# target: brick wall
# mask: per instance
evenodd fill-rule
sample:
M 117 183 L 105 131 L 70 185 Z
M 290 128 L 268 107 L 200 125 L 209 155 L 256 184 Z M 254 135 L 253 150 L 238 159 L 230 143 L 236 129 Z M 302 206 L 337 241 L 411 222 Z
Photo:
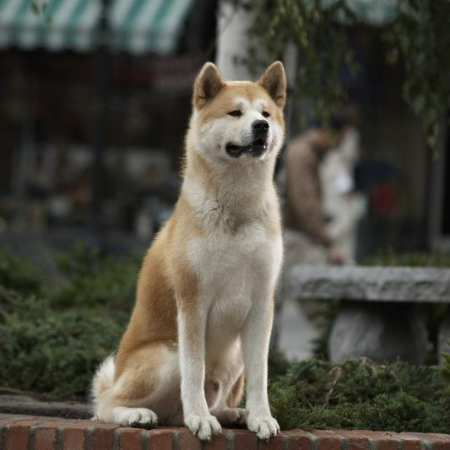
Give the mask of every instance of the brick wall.
M 96 421 L 82 420 L 71 420 L 43 417 L 0 414 L 0 450 L 211 450 L 450 450 L 450 435 L 439 434 L 401 433 L 362 431 L 349 431 L 343 430 L 306 432 L 299 430 L 285 431 L 268 442 L 258 441 L 254 435 L 246 430 L 226 429 L 221 436 L 214 438 L 210 443 L 202 443 L 188 432 L 187 428 L 158 428 L 150 431 L 133 428 L 122 428 Z

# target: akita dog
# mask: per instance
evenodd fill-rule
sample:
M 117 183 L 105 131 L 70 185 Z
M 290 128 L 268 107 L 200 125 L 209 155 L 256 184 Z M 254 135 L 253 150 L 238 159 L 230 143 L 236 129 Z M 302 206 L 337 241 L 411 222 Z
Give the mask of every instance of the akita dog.
M 273 182 L 274 166 L 284 138 L 283 108 L 286 97 L 286 81 L 283 65 L 275 61 L 257 82 L 229 82 L 222 79 L 215 65 L 206 62 L 194 83 L 192 116 L 187 134 L 183 185 L 173 214 L 154 240 L 144 260 L 138 281 L 136 302 L 131 318 L 116 355 L 109 358 L 100 366 L 93 380 L 92 394 L 95 416 L 101 420 L 128 426 L 154 427 L 158 422 L 168 425 L 185 425 L 203 441 L 221 432 L 221 425 L 243 423 L 261 439 L 267 439 L 279 432 L 279 425 L 271 415 L 267 393 L 267 360 L 273 313 L 274 292 L 282 261 L 282 238 L 278 200 Z M 246 410 L 238 408 L 243 392 L 245 374 L 246 382 Z

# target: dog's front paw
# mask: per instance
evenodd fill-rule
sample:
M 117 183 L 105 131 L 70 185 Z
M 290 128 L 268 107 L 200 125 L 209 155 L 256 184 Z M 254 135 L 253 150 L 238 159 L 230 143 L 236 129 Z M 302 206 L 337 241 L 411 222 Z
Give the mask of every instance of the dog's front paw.
M 115 407 L 113 411 L 113 418 L 114 422 L 123 426 L 127 426 L 147 428 L 154 428 L 157 424 L 158 418 L 154 412 L 147 408 Z
M 201 440 L 205 441 L 209 441 L 213 435 L 217 435 L 221 433 L 221 427 L 218 421 L 215 416 L 209 415 L 203 415 L 187 414 L 184 419 L 185 425 L 189 428 L 191 432 L 195 435 Z
M 276 436 L 280 429 L 278 422 L 274 418 L 270 416 L 266 417 L 260 417 L 252 415 L 249 415 L 247 419 L 247 426 L 250 431 L 255 432 L 258 438 L 262 440 L 268 440 L 271 436 Z

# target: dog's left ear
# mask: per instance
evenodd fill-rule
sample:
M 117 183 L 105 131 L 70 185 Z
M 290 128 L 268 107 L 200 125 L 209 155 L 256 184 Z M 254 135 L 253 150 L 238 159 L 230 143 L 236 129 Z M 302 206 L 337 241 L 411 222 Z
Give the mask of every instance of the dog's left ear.
M 272 99 L 279 107 L 283 107 L 285 103 L 286 99 L 286 85 L 287 85 L 285 73 L 283 65 L 280 61 L 276 61 L 269 66 L 261 77 L 258 82 L 269 94 Z
M 209 62 L 204 65 L 194 83 L 193 103 L 195 108 L 200 109 L 210 100 L 212 100 L 225 85 L 225 83 L 220 76 L 217 67 L 212 63 Z

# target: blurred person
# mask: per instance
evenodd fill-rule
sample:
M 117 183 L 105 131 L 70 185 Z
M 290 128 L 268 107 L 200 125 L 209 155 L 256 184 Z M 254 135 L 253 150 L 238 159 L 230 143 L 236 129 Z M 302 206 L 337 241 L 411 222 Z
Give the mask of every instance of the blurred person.
M 335 242 L 327 227 L 327 220 L 323 208 L 323 192 L 320 167 L 333 145 L 339 146 L 343 140 L 348 128 L 348 120 L 345 116 L 334 117 L 329 128 L 315 128 L 297 137 L 291 141 L 287 148 L 285 158 L 286 186 L 286 201 L 284 210 L 285 222 L 284 238 L 285 248 L 285 274 L 293 265 L 344 264 L 344 255 L 334 246 Z
M 302 303 L 301 309 L 290 292 L 288 278 L 292 268 L 298 265 L 324 265 L 329 264 L 340 265 L 345 262 L 344 256 L 335 246 L 334 240 L 327 228 L 327 221 L 323 208 L 323 193 L 320 169 L 325 157 L 332 147 L 340 145 L 348 129 L 348 120 L 344 117 L 334 117 L 329 127 L 317 127 L 295 138 L 288 144 L 285 155 L 283 168 L 279 176 L 284 194 L 284 260 L 282 278 L 277 290 L 275 324 L 272 342 L 290 357 L 305 359 L 313 355 L 312 342 L 320 336 L 317 327 L 309 318 L 308 310 L 315 309 L 315 305 Z
M 323 195 L 323 209 L 327 220 L 326 229 L 333 242 L 333 246 L 341 255 L 345 264 L 355 264 L 357 226 L 366 211 L 366 201 L 364 196 L 355 189 L 354 170 L 360 156 L 360 134 L 354 121 L 347 129 L 339 145 L 328 152 L 325 157 L 320 169 L 321 182 Z

